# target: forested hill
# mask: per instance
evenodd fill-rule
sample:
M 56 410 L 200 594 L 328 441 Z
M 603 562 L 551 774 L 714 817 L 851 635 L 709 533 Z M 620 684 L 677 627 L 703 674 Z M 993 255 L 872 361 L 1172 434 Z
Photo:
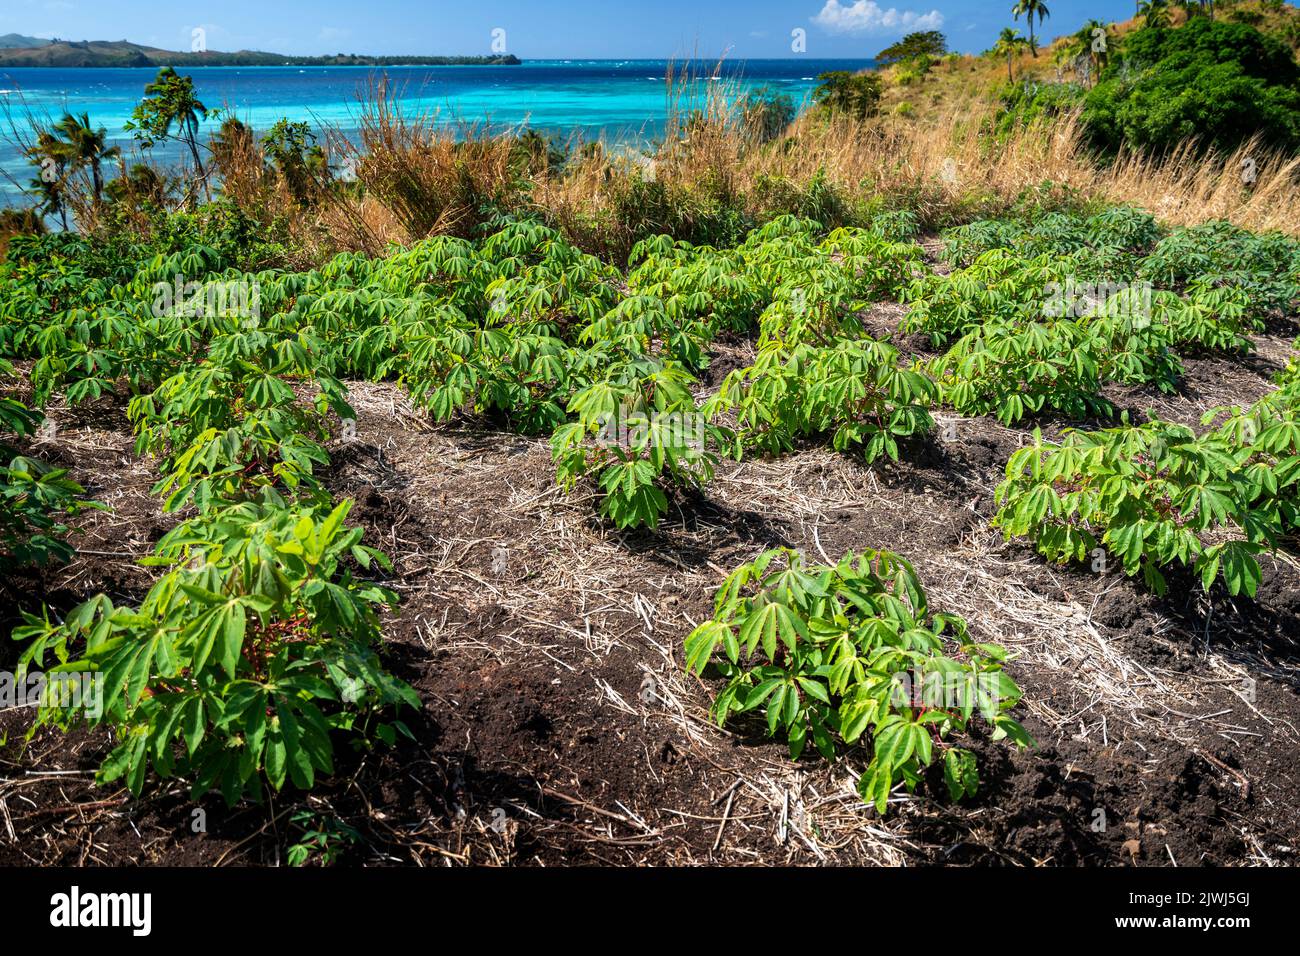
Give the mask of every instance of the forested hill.
M 519 59 L 512 55 L 472 56 L 372 56 L 342 53 L 326 56 L 295 56 L 263 51 L 240 51 L 228 53 L 214 51 L 194 52 L 178 52 L 145 46 L 125 41 L 55 41 L 37 41 L 42 45 L 14 48 L 0 47 L 0 67 L 144 67 L 170 65 L 175 66 L 318 66 L 346 65 L 367 66 L 411 65 L 519 65 Z

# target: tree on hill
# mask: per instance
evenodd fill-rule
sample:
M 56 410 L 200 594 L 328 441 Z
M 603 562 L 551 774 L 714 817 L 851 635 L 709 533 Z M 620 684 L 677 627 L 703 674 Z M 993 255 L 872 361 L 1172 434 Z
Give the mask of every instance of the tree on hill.
M 1143 19 L 1144 27 L 1148 29 L 1164 29 L 1171 26 L 1171 19 L 1167 0 L 1143 0 L 1139 3 L 1138 12 Z
M 37 198 L 36 212 L 42 215 L 59 215 L 64 232 L 69 229 L 67 214 L 67 185 L 72 166 L 75 161 L 68 144 L 50 128 L 34 128 L 36 140 L 25 144 L 24 153 L 28 161 L 38 173 L 31 181 L 26 191 Z
M 1189 18 L 1196 15 L 1205 15 L 1212 19 L 1214 16 L 1214 4 L 1213 0 L 1179 0 L 1179 5 L 1182 7 Z
M 1086 56 L 1090 68 L 1088 74 L 1096 80 L 1108 60 L 1110 39 L 1110 27 L 1098 19 L 1090 19 L 1078 31 L 1066 38 L 1057 56 L 1057 62 L 1077 63 Z
M 104 127 L 92 128 L 88 114 L 84 112 L 78 117 L 66 112 L 54 128 L 54 132 L 63 137 L 65 154 L 71 159 L 74 168 L 89 167 L 91 171 L 95 203 L 99 203 L 103 196 L 104 183 L 102 165 L 104 161 L 121 155 L 119 147 L 106 147 L 106 131 Z
M 990 52 L 997 56 L 1005 56 L 1007 61 L 1008 77 L 1008 83 L 1014 82 L 1014 78 L 1012 66 L 1014 57 L 1023 51 L 1028 45 L 1028 41 L 1017 31 L 1010 28 L 1004 28 L 1001 32 L 996 43 Z
M 300 204 L 310 204 L 327 175 L 328 169 L 324 154 L 307 122 L 293 122 L 282 118 L 263 136 L 261 143 L 266 156 L 282 177 L 294 201 Z
M 943 56 L 947 51 L 946 39 L 941 32 L 932 30 L 907 34 L 900 40 L 878 53 L 876 57 L 877 62 L 882 65 L 889 65 L 905 60 L 923 56 L 938 58 Z

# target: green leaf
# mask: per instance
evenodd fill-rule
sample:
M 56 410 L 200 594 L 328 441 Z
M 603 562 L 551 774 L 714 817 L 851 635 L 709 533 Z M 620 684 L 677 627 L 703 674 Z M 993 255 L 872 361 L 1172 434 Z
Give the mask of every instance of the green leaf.
M 944 770 L 945 780 L 952 800 L 957 801 L 967 796 L 974 796 L 978 788 L 978 776 L 975 755 L 969 751 L 954 747 L 947 750 L 944 755 Z

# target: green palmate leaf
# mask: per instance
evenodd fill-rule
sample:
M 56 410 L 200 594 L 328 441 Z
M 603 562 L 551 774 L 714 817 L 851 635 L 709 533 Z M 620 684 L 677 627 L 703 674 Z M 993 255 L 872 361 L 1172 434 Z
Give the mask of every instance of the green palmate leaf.
M 954 801 L 976 795 L 979 783 L 975 756 L 969 751 L 959 748 L 953 747 L 945 750 L 943 763 L 945 781 L 951 797 Z
M 833 760 L 840 746 L 860 746 L 870 740 L 870 762 L 858 785 L 864 799 L 884 813 L 893 787 L 900 782 L 913 790 L 941 747 L 949 774 L 958 774 L 954 798 L 974 793 L 974 757 L 946 756 L 954 750 L 945 738 L 965 732 L 970 719 L 990 724 L 995 738 L 1030 747 L 1033 741 L 1006 713 L 1020 701 L 1021 691 L 1002 669 L 1009 656 L 1000 646 L 971 643 L 965 623 L 950 614 L 929 615 L 927 598 L 914 570 L 906 560 L 883 551 L 847 556 L 833 567 L 807 567 L 799 553 L 778 548 L 729 573 L 715 600 L 715 617 L 696 628 L 686 639 L 687 667 L 699 674 L 721 646 L 727 657 L 717 665 L 726 680 L 710 711 L 720 725 L 740 714 L 761 710 L 768 735 L 784 736 L 793 760 L 804 756 L 810 736 L 820 755 Z M 932 695 L 928 676 L 942 678 Z M 907 691 L 899 679 L 920 681 Z
M 693 631 L 686 641 L 687 670 L 701 675 L 720 643 L 726 645 L 730 657 L 734 664 L 735 656 L 733 649 L 736 641 L 730 626 L 710 620 L 705 622 Z
M 739 641 L 751 655 L 760 644 L 768 660 L 776 660 L 778 639 L 792 655 L 799 637 L 808 637 L 807 623 L 784 605 L 776 602 L 770 602 L 761 606 L 741 623 L 738 634 Z
M 1254 555 L 1254 546 L 1241 542 L 1231 542 L 1224 547 L 1221 557 L 1223 576 L 1230 592 L 1235 595 L 1244 593 L 1250 597 L 1254 597 L 1262 577 L 1261 569 Z

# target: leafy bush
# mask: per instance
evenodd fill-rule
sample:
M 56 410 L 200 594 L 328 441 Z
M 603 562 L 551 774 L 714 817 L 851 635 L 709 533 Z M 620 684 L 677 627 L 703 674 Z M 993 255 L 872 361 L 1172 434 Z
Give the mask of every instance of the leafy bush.
M 361 530 L 343 525 L 351 503 L 345 502 L 327 514 L 291 505 L 267 492 L 261 499 L 221 509 L 180 525 L 161 540 L 154 563 L 169 567 L 137 609 L 118 607 L 104 594 L 78 606 L 61 623 L 25 614 L 26 625 L 14 631 L 14 640 L 29 642 L 20 659 L 21 672 L 33 665 L 44 669 L 49 653 L 58 659 L 50 674 L 91 672 L 103 676 L 102 708 L 43 707 L 31 731 L 50 723 L 66 728 L 80 721 L 112 728 L 119 742 L 98 771 L 97 782 L 106 784 L 123 777 L 132 794 L 141 794 L 150 766 L 160 777 L 188 777 L 195 797 L 215 788 L 232 804 L 245 795 L 260 799 L 266 782 L 277 792 L 288 782 L 308 790 L 319 773 L 333 773 L 333 733 L 353 731 L 363 743 L 372 733 L 389 742 L 407 729 L 399 722 L 371 726 L 372 714 L 399 704 L 420 707 L 413 690 L 383 671 L 373 650 L 379 640 L 378 610 L 397 601 L 392 593 L 353 578 L 348 563 L 388 565 L 383 555 L 360 544 Z
M 1238 520 L 1250 535 L 1273 538 L 1300 530 L 1300 380 L 1295 373 L 1295 361 L 1281 377 L 1281 387 L 1245 409 L 1232 409 L 1214 434 L 1239 448 L 1242 460 L 1238 468 L 1238 486 L 1243 495 L 1242 513 Z M 1204 416 L 1208 423 L 1225 410 L 1216 408 Z
M 589 472 L 598 471 L 597 482 L 604 493 L 599 510 L 620 528 L 642 526 L 656 527 L 669 502 L 660 485 L 662 479 L 689 488 L 711 479 L 717 457 L 713 448 L 726 440 L 722 430 L 703 420 L 687 387 L 691 376 L 672 364 L 644 359 L 610 366 L 602 379 L 575 394 L 567 409 L 578 416 L 576 421 L 559 426 L 550 440 L 557 467 L 557 479 L 567 491 Z
M 1192 286 L 1231 286 L 1245 294 L 1253 318 L 1270 311 L 1289 313 L 1300 303 L 1300 243 L 1288 236 L 1275 232 L 1255 234 L 1225 221 L 1211 221 L 1194 226 L 1176 229 L 1159 243 L 1140 264 L 1138 275 L 1164 288 L 1180 291 Z
M 138 432 L 136 452 L 166 455 L 162 465 L 164 475 L 153 492 L 167 495 L 165 509 L 175 511 L 193 500 L 202 510 L 215 500 L 233 500 L 266 487 L 289 493 L 317 489 L 313 469 L 329 460 L 318 442 L 328 434 L 323 416 L 331 410 L 341 418 L 354 417 L 340 384 L 325 373 L 314 371 L 311 353 L 292 339 L 278 343 L 262 331 L 230 334 L 214 342 L 206 360 L 186 366 L 165 381 L 154 392 L 134 399 L 127 410 Z M 285 376 L 314 379 L 320 384 L 314 407 L 303 405 Z
M 65 522 L 95 505 L 81 499 L 86 490 L 67 477 L 67 469 L 55 469 L 36 459 L 20 454 L 0 439 L 0 569 L 21 565 L 40 565 L 70 559 L 75 550 L 65 539 L 72 529 Z M 20 437 L 31 436 L 41 417 L 14 399 L 0 397 L 0 429 Z M 0 359 L 0 381 L 13 373 L 12 367 Z
M 739 424 L 734 452 L 739 456 L 749 447 L 772 455 L 792 450 L 796 436 L 833 432 L 832 445 L 839 452 L 860 445 L 867 463 L 886 455 L 897 462 L 899 455 L 898 439 L 928 434 L 934 425 L 927 409 L 937 397 L 934 384 L 925 374 L 900 367 L 897 349 L 872 339 L 843 340 L 824 347 L 772 345 L 761 350 L 754 366 L 732 372 L 703 410 L 711 416 L 734 412 Z
M 1051 287 L 1065 282 L 1074 272 L 1074 262 L 1048 253 L 1027 260 L 1002 248 L 996 247 L 978 255 L 971 265 L 947 274 L 923 274 L 910 283 L 903 296 L 910 309 L 901 324 L 902 331 L 927 333 L 935 345 L 945 344 L 987 323 L 1026 320 L 1041 316 Z
M 1180 29 L 1142 28 L 1125 38 L 1119 55 L 1111 57 L 1098 84 L 1086 96 L 1083 118 L 1098 144 L 1113 151 L 1125 146 L 1165 152 L 1191 139 L 1219 149 L 1231 149 L 1257 133 L 1267 144 L 1292 151 L 1300 145 L 1300 70 L 1286 46 L 1246 25 L 1195 17 Z
M 1042 83 L 1025 81 L 1005 84 L 999 92 L 997 112 L 992 121 L 993 132 L 1003 137 L 1015 130 L 1046 119 L 1053 119 L 1076 110 L 1084 100 L 1085 88 L 1072 83 Z
M 1085 324 L 992 320 L 966 334 L 931 366 L 940 390 L 941 401 L 966 415 L 992 414 L 1009 426 L 1026 416 L 1049 410 L 1075 418 L 1114 414 L 1110 403 L 1099 396 L 1104 356 L 1101 340 Z
M 860 118 L 868 117 L 876 113 L 882 94 L 882 82 L 880 76 L 874 73 L 853 73 L 849 71 L 830 71 L 818 75 L 818 85 L 813 92 L 814 101 L 832 114 L 838 113 Z
M 52 468 L 39 460 L 24 456 L 5 457 L 6 464 L 0 464 L 0 568 L 25 565 L 44 565 L 53 561 L 62 562 L 69 560 L 75 551 L 65 538 L 73 529 L 65 522 L 95 506 L 82 498 L 86 490 L 67 477 L 67 470 Z
M 1068 431 L 1058 445 L 1046 443 L 1036 431 L 1034 444 L 1014 453 L 994 497 L 1000 508 L 993 521 L 1009 536 L 1028 536 L 1043 555 L 1055 561 L 1082 560 L 1100 546 L 1119 558 L 1129 576 L 1140 572 L 1151 589 L 1163 594 L 1167 585 L 1161 569 L 1174 563 L 1194 568 L 1207 589 L 1221 575 L 1231 593 L 1254 595 L 1262 574 L 1254 555 L 1272 546 L 1280 533 L 1296 521 L 1295 491 L 1300 474 L 1300 430 L 1293 397 L 1279 393 L 1247 413 L 1237 413 L 1219 429 L 1200 436 L 1188 427 L 1159 421 L 1092 432 Z
M 1184 324 L 1171 321 L 1169 312 L 1158 312 L 1156 304 L 1159 296 L 1170 296 L 1174 301 L 1172 313 L 1182 315 L 1183 303 L 1170 293 L 1161 293 L 1148 297 L 1133 286 L 1114 294 L 1081 317 L 1078 324 L 1083 332 L 1094 341 L 1100 358 L 1099 375 L 1102 380 L 1135 385 L 1153 385 L 1165 392 L 1173 392 L 1183 373 L 1182 363 L 1172 349 L 1186 331 Z
M 1190 286 L 1186 297 L 1182 298 L 1169 293 L 1158 293 L 1153 300 L 1153 322 L 1168 325 L 1173 345 L 1196 351 L 1245 351 L 1253 347 L 1247 333 L 1263 329 L 1263 323 L 1253 318 L 1249 310 L 1250 300 L 1247 294 L 1237 286 L 1214 287 L 1198 280 Z
M 1140 256 L 1151 250 L 1164 234 L 1153 217 L 1147 213 L 1130 207 L 1111 207 L 1092 215 L 1068 212 L 1038 212 L 1023 218 L 979 220 L 944 232 L 944 257 L 953 266 L 969 266 L 983 253 L 1000 248 L 1027 259 L 1050 255 L 1070 258 L 1078 276 L 1094 276 L 1118 281 L 1132 278 Z
M 716 595 L 714 615 L 685 638 L 686 668 L 701 676 L 712 663 L 727 681 L 710 709 L 718 725 L 763 707 L 768 733 L 785 737 L 792 758 L 798 759 L 810 739 L 821 756 L 833 760 L 839 747 L 871 738 L 873 757 L 857 783 L 861 796 L 884 814 L 891 789 L 900 781 L 913 791 L 934 759 L 940 758 L 952 799 L 975 794 L 979 780 L 973 753 L 949 743 L 950 736 L 964 734 L 975 716 L 991 725 L 993 739 L 1010 739 L 1021 747 L 1033 744 L 1025 730 L 1006 713 L 1021 699 L 1021 689 L 1001 670 L 1006 651 L 995 645 L 973 643 L 960 617 L 930 611 L 923 588 L 910 563 L 884 550 L 846 556 L 835 566 L 808 566 L 797 551 L 777 548 L 732 571 Z

